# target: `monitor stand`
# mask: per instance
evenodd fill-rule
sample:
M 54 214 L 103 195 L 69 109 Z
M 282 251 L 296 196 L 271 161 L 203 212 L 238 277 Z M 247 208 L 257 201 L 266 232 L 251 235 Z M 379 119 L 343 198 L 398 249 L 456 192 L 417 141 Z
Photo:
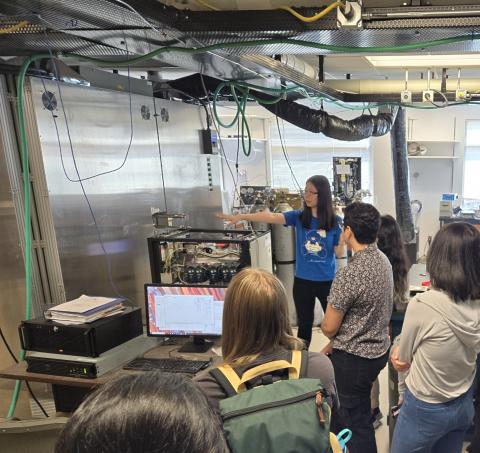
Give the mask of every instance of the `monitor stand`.
M 193 341 L 185 343 L 182 347 L 178 349 L 178 352 L 195 353 L 205 353 L 213 346 L 214 342 L 201 337 L 197 337 L 193 337 Z

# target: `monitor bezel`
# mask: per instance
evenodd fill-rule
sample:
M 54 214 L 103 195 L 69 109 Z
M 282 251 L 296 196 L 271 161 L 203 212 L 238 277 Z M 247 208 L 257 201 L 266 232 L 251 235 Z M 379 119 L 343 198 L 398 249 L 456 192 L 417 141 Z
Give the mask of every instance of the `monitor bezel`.
M 185 338 L 196 338 L 213 339 L 220 338 L 222 334 L 190 334 L 186 335 L 170 334 L 165 334 L 151 333 L 150 330 L 149 316 L 148 297 L 148 287 L 164 287 L 191 288 L 195 287 L 200 288 L 211 288 L 215 289 L 222 288 L 226 290 L 228 286 L 216 285 L 212 285 L 200 284 L 196 285 L 180 284 L 150 283 L 146 283 L 144 287 L 145 319 L 146 323 L 147 336 L 152 337 L 160 337 L 168 338 L 172 337 Z

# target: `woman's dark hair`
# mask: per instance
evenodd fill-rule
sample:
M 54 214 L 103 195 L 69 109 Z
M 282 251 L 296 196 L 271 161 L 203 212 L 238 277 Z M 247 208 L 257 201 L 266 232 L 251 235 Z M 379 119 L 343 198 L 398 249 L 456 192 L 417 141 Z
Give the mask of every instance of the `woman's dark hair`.
M 307 180 L 306 183 L 311 183 L 315 187 L 317 194 L 317 214 L 318 228 L 328 231 L 332 229 L 336 224 L 336 217 L 333 205 L 330 183 L 326 177 L 321 175 L 314 175 Z M 303 205 L 303 210 L 300 217 L 304 228 L 311 228 L 312 212 L 311 207 L 308 207 L 304 200 Z
M 463 222 L 455 222 L 443 226 L 435 236 L 427 254 L 427 270 L 430 275 L 431 284 L 433 288 L 445 291 L 455 302 L 480 299 L 480 232 L 473 225 Z
M 228 453 L 219 420 L 210 407 L 206 398 L 192 382 L 183 377 L 166 373 L 148 372 L 143 374 L 127 376 L 104 384 L 86 398 L 67 423 L 60 435 L 55 448 L 55 453 L 172 453 Z
M 402 235 L 400 228 L 396 220 L 391 215 L 383 215 L 380 220 L 380 227 L 378 232 L 377 247 L 386 255 L 390 262 L 392 267 L 394 284 L 394 301 L 405 301 L 408 284 L 408 274 L 409 264 Z
M 378 232 L 380 225 L 380 215 L 377 209 L 371 204 L 359 202 L 354 202 L 344 208 L 344 219 L 343 224 L 344 230 L 348 225 L 355 236 L 355 239 L 361 244 L 370 244 L 376 241 Z

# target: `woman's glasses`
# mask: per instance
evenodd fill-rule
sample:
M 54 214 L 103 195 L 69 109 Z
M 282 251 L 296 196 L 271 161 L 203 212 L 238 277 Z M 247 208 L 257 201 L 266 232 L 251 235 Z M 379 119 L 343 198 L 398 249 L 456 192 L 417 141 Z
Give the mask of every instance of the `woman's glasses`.
M 302 191 L 302 195 L 318 195 L 318 192 L 316 192 L 309 190 L 305 189 Z

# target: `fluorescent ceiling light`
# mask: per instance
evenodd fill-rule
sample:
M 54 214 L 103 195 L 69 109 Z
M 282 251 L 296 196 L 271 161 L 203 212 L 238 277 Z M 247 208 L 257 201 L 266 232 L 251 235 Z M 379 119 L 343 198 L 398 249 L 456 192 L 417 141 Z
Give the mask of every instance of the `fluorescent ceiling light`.
M 382 55 L 368 56 L 364 57 L 375 67 L 382 68 L 452 68 L 475 67 L 480 67 L 480 58 L 478 54 L 465 54 L 463 55 L 406 55 L 386 56 Z

